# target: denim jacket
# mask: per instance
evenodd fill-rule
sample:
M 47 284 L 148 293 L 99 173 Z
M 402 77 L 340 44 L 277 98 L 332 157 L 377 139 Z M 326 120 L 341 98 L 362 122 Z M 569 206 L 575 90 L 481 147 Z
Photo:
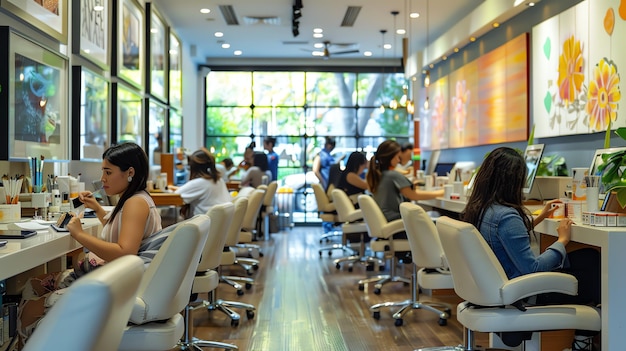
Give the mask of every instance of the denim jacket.
M 479 230 L 497 257 L 509 279 L 530 273 L 537 272 L 551 271 L 562 267 L 565 261 L 566 255 L 565 247 L 562 243 L 556 242 L 550 246 L 537 257 L 531 249 L 529 235 L 522 218 L 516 210 L 511 207 L 495 204 L 485 211 Z

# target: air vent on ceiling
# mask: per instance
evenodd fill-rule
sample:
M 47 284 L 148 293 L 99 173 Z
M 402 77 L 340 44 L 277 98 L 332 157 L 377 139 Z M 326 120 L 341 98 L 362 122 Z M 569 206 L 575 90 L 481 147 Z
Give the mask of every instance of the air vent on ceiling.
M 231 5 L 219 5 L 219 8 L 225 21 L 228 25 L 239 25 L 234 9 Z
M 285 45 L 307 45 L 310 43 L 307 41 L 283 41 L 282 44 Z
M 357 18 L 362 7 L 360 6 L 348 6 L 348 7 L 344 15 L 343 22 L 342 20 L 341 26 L 344 27 L 352 27 L 354 24 Z
M 261 24 L 272 25 L 280 25 L 280 18 L 276 16 L 244 16 L 243 19 L 244 24 L 251 25 Z

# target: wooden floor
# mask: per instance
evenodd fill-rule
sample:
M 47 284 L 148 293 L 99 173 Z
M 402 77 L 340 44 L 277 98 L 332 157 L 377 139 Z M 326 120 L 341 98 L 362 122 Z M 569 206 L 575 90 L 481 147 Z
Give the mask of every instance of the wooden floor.
M 372 283 L 360 292 L 357 281 L 365 276 L 380 273 L 367 271 L 363 265 L 356 265 L 352 273 L 344 268 L 337 270 L 332 260 L 345 254 L 339 250 L 335 250 L 330 258 L 326 253 L 320 258 L 318 251 L 322 245 L 318 242 L 322 232 L 321 227 L 299 227 L 273 234 L 269 241 L 259 241 L 264 253 L 259 270 L 254 273 L 255 284 L 241 296 L 237 296 L 233 288 L 221 283 L 218 292 L 219 298 L 250 303 L 258 308 L 253 319 L 248 320 L 242 310 L 239 326 L 231 327 L 230 319 L 220 311 L 195 310 L 193 314 L 194 328 L 193 333 L 198 338 L 235 344 L 242 350 L 253 350 L 292 351 L 297 350 L 406 351 L 424 347 L 462 344 L 463 329 L 453 316 L 445 326 L 439 326 L 439 316 L 426 310 L 414 310 L 405 315 L 402 326 L 396 327 L 390 310 L 382 310 L 378 321 L 369 312 L 369 305 L 385 301 L 401 301 L 410 297 L 410 287 L 397 282 L 383 286 L 381 295 L 374 294 Z M 436 295 L 434 299 L 422 293 L 420 301 L 432 300 L 450 303 L 454 312 L 458 298 L 450 295 Z M 243 269 L 236 267 L 224 273 L 236 275 L 245 275 Z M 410 265 L 399 268 L 399 272 L 410 278 Z M 486 343 L 486 335 L 477 335 L 478 342 Z

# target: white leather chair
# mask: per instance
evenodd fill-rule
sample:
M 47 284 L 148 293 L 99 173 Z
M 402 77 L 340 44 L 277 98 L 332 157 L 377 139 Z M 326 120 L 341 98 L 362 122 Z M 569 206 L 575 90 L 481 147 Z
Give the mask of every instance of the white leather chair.
M 331 196 L 337 213 L 338 219 L 342 224 L 341 225 L 343 235 L 342 240 L 342 245 L 346 246 L 353 251 L 349 256 L 338 258 L 333 261 L 338 270 L 344 262 L 348 264 L 348 271 L 352 272 L 354 263 L 358 263 L 365 264 L 368 268 L 383 265 L 382 259 L 371 256 L 366 256 L 366 238 L 369 238 L 367 230 L 367 226 L 363 218 L 363 214 L 360 209 L 356 209 L 352 201 L 346 193 L 341 189 L 334 188 L 331 192 Z M 358 242 L 358 249 L 354 251 L 353 244 Z
M 430 216 L 419 206 L 413 203 L 405 202 L 400 205 L 400 211 L 411 249 L 412 260 L 413 260 L 411 281 L 412 285 L 411 292 L 411 299 L 398 302 L 388 302 L 374 305 L 369 308 L 377 320 L 380 316 L 379 308 L 388 307 L 401 307 L 393 315 L 396 326 L 401 326 L 403 322 L 403 316 L 409 311 L 417 309 L 423 309 L 439 315 L 439 325 L 446 325 L 451 312 L 450 306 L 441 303 L 425 302 L 418 301 L 420 287 L 428 289 L 453 289 L 454 285 L 439 238 L 436 227 Z
M 236 246 L 237 248 L 238 263 L 242 265 L 249 273 L 253 272 L 249 268 L 257 268 L 258 262 L 257 258 L 263 256 L 260 246 L 252 243 L 257 231 L 257 224 L 258 218 L 266 190 L 265 188 L 261 187 L 252 191 L 248 196 L 248 206 L 242 224 L 241 232 L 239 238 L 239 242 Z M 246 255 L 250 258 L 245 258 Z
M 379 206 L 371 196 L 365 195 L 359 195 L 358 200 L 359 206 L 362 211 L 369 235 L 373 239 L 370 243 L 371 251 L 383 253 L 384 257 L 391 261 L 390 273 L 386 275 L 379 275 L 358 281 L 360 291 L 364 289 L 365 284 L 372 282 L 376 282 L 374 289 L 374 294 L 380 294 L 383 285 L 390 282 L 399 282 L 408 285 L 411 281 L 404 277 L 396 275 L 396 253 L 405 252 L 410 252 L 410 247 L 407 239 L 394 239 L 393 235 L 405 232 L 404 223 L 399 219 L 388 222 Z
M 85 350 L 100 351 L 115 350 L 119 345 L 130 315 L 144 270 L 144 263 L 138 256 L 128 255 L 114 260 L 82 277 L 69 287 L 41 321 L 23 348 L 24 351 L 35 351 L 51 349 L 66 350 Z M 70 320 L 71 326 L 65 323 Z
M 473 225 L 443 216 L 439 218 L 436 224 L 442 245 L 451 270 L 456 294 L 464 300 L 457 307 L 457 320 L 466 328 L 465 349 L 474 350 L 474 332 L 515 332 L 572 329 L 600 331 L 601 325 L 600 311 L 594 307 L 578 305 L 555 305 L 524 307 L 519 308 L 513 306 L 523 299 L 542 293 L 555 292 L 572 295 L 577 294 L 578 284 L 576 278 L 568 274 L 553 272 L 541 272 L 528 274 L 509 280 L 495 255 L 482 236 Z
M 269 240 L 270 236 L 270 215 L 275 212 L 274 201 L 275 195 L 277 191 L 278 185 L 277 181 L 271 181 L 267 186 L 266 190 L 260 211 L 260 216 L 259 214 L 260 221 L 261 233 L 265 240 Z M 257 236 L 259 236 L 259 232 L 257 232 Z
M 220 275 L 220 281 L 225 283 L 231 286 L 237 290 L 237 295 L 243 295 L 242 285 L 238 282 L 244 282 L 246 289 L 250 289 L 254 282 L 253 278 L 236 276 L 227 276 L 222 274 L 222 271 L 225 266 L 239 265 L 238 257 L 236 255 L 236 246 L 239 241 L 239 237 L 241 230 L 242 222 L 248 206 L 248 197 L 238 197 L 233 199 L 234 211 L 232 219 L 229 225 L 223 251 L 221 257 L 219 269 Z M 250 273 L 247 269 L 246 273 Z
M 316 200 L 319 217 L 323 222 L 328 222 L 333 223 L 333 228 L 335 228 L 340 222 L 335 206 L 320 183 L 313 183 L 311 186 Z M 333 250 L 341 250 L 350 253 L 352 250 L 345 246 L 340 242 L 336 242 L 327 246 L 321 247 L 319 251 L 320 258 L 325 250 L 330 257 L 332 254 Z M 334 230 L 328 233 L 324 233 L 320 238 L 320 244 L 326 241 L 327 242 L 337 238 L 341 239 L 344 236 L 341 230 L 334 229 Z
M 179 313 L 184 310 L 188 303 L 194 276 L 208 233 L 212 221 L 205 215 L 198 215 L 189 219 L 166 228 L 162 231 L 167 237 L 143 275 L 129 320 L 130 321 L 123 334 L 119 350 L 167 351 L 176 347 L 179 343 L 185 329 L 183 316 Z

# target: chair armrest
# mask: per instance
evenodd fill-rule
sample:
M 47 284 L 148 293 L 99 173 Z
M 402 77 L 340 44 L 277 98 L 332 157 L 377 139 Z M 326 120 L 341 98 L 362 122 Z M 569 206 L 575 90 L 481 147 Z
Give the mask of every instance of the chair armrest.
M 527 297 L 543 293 L 556 292 L 571 295 L 577 295 L 578 289 L 578 280 L 573 276 L 565 273 L 549 272 L 541 272 L 524 275 L 510 280 L 501 287 L 501 294 L 504 304 L 510 304 Z
M 402 219 L 398 219 L 387 223 L 387 224 L 383 225 L 381 229 L 381 237 L 384 238 L 388 238 L 397 233 L 399 233 L 405 231 L 404 223 L 403 223 Z
M 359 209 L 353 212 L 349 213 L 346 219 L 347 222 L 353 222 L 362 221 L 363 219 L 363 215 L 361 210 Z

